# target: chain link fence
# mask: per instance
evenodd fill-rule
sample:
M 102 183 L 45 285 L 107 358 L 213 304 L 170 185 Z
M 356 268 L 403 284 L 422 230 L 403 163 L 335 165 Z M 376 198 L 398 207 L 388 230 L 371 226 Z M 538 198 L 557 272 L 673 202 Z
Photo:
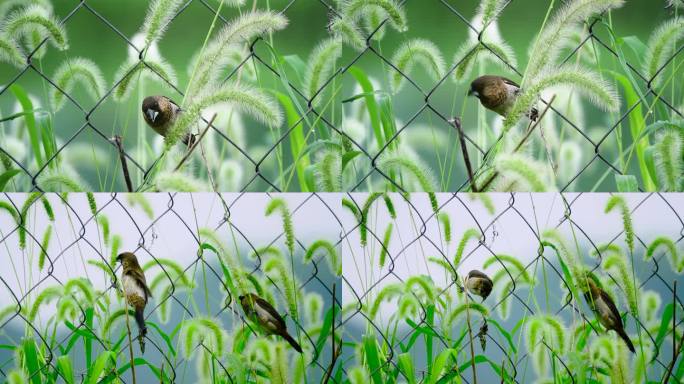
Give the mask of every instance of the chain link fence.
M 466 84 L 455 85 L 450 78 L 460 62 L 452 63 L 440 79 L 427 81 L 419 75 L 400 70 L 389 54 L 395 40 L 407 38 L 386 26 L 386 19 L 368 32 L 366 47 L 358 52 L 351 50 L 338 60 L 332 73 L 312 95 L 274 60 L 267 40 L 257 39 L 250 44 L 248 52 L 226 76 L 225 81 L 236 81 L 242 71 L 256 70 L 272 88 L 291 96 L 292 101 L 306 107 L 297 117 L 288 120 L 285 127 L 272 131 L 263 128 L 256 137 L 269 137 L 266 144 L 260 142 L 257 149 L 251 148 L 224 128 L 214 124 L 211 130 L 217 142 L 241 168 L 239 180 L 229 185 L 214 182 L 219 190 L 290 191 L 305 189 L 300 185 L 283 181 L 285 173 L 292 171 L 294 161 L 288 155 L 295 131 L 305 125 L 307 143 L 326 138 L 321 132 L 328 132 L 329 137 L 347 143 L 357 152 L 354 173 L 346 178 L 341 190 L 352 191 L 374 190 L 388 184 L 402 190 L 409 189 L 404 179 L 378 166 L 378 160 L 403 142 L 416 151 L 434 172 L 441 174 L 440 190 L 469 190 L 470 183 L 461 149 L 450 150 L 459 142 L 459 133 L 449 120 L 456 115 L 454 94 L 466 96 Z M 622 112 L 607 118 L 592 111 L 590 120 L 580 120 L 564 106 L 552 105 L 549 112 L 549 126 L 562 125 L 566 141 L 575 141 L 582 154 L 569 174 L 558 175 L 564 163 L 559 154 L 547 153 L 542 160 L 555 168 L 559 190 L 616 190 L 612 176 L 638 173 L 631 164 L 624 165 L 621 153 L 622 127 L 637 124 L 629 119 L 644 111 L 659 111 L 674 118 L 684 117 L 677 103 L 678 94 L 654 87 L 652 79 L 643 74 L 639 64 L 627 61 L 623 64 L 631 73 L 622 74 L 632 78 L 642 89 L 634 103 L 623 103 Z M 20 169 L 35 190 L 45 190 L 49 187 L 41 184 L 41 177 L 55 167 L 60 157 L 67 157 L 70 147 L 85 142 L 96 143 L 100 163 L 117 166 L 111 171 L 114 181 L 100 182 L 100 189 L 124 190 L 125 186 L 119 165 L 119 150 L 113 136 L 125 135 L 122 150 L 134 180 L 132 189 L 146 189 L 142 182 L 155 167 L 157 153 L 150 158 L 130 149 L 135 144 L 131 134 L 105 117 L 114 113 L 110 104 L 114 88 L 124 79 L 116 79 L 102 98 L 94 102 L 86 102 L 76 94 L 60 88 L 33 55 L 47 44 L 44 40 L 29 56 L 28 64 L 21 70 L 12 69 L 0 91 L 0 98 L 11 99 L 10 86 L 37 78 L 49 91 L 55 89 L 68 100 L 69 109 L 83 117 L 67 135 L 61 137 L 52 155 L 37 165 L 19 157 L 5 145 L 0 146 L 7 167 Z M 379 67 L 380 74 L 398 72 L 407 85 L 395 101 L 394 109 L 398 123 L 395 133 L 378 149 L 364 120 L 361 136 L 350 133 L 345 117 L 351 108 L 364 111 L 359 102 L 349 100 L 357 95 L 346 84 L 355 83 L 351 73 L 353 67 Z M 473 5 L 444 0 L 425 1 L 400 1 L 410 20 L 412 12 L 435 17 L 458 39 L 465 32 L 477 34 L 481 41 L 473 50 L 486 49 L 498 62 L 503 59 L 481 39 L 485 30 L 479 30 L 471 21 Z M 171 83 L 146 62 L 126 29 L 113 23 L 91 2 L 77 1 L 61 21 L 68 30 L 82 18 L 95 19 L 100 23 L 99 33 L 116 35 L 123 46 L 138 53 L 141 62 L 159 82 L 172 91 L 172 99 L 183 99 L 183 84 Z M 615 61 L 632 59 L 617 51 L 601 19 L 592 18 L 575 46 L 567 48 L 562 64 L 578 60 L 581 50 Z M 293 20 L 306 8 L 311 24 L 311 35 L 325 36 L 325 22 L 341 16 L 335 1 L 275 1 L 271 6 Z M 482 138 L 476 127 L 477 116 L 462 116 L 464 142 L 470 154 L 474 175 L 486 171 L 482 158 L 492 149 L 493 142 Z M 188 28 L 184 13 L 203 10 L 208 24 L 216 12 L 216 3 L 204 0 L 195 0 L 184 3 L 169 25 L 179 23 Z M 677 62 L 684 47 L 678 46 L 655 75 L 672 72 L 676 78 Z M 532 140 L 543 148 L 554 128 L 548 128 Z M 518 79 L 522 76 L 523 68 L 504 61 L 503 66 Z M 505 21 L 507 11 L 519 5 L 509 0 L 500 12 L 501 19 Z M 447 54 L 457 47 L 459 42 L 450 41 L 442 47 Z M 422 149 L 413 144 L 432 136 L 433 141 Z M 334 93 L 326 107 L 319 103 L 325 93 Z M 222 14 L 217 19 L 221 25 L 232 20 Z M 131 113 L 139 114 L 140 107 L 131 103 Z M 386 35 L 390 43 L 377 41 L 379 35 Z M 284 162 L 285 166 L 275 169 L 275 162 Z M 433 127 L 427 131 L 418 129 L 426 125 Z M 59 60 L 58 56 L 48 55 L 49 59 Z M 93 175 L 92 169 L 81 174 Z M 383 94 L 385 86 L 375 91 Z M 58 7 L 67 7 L 63 1 Z
M 684 225 L 681 215 L 684 200 L 677 194 L 630 195 L 625 199 L 633 221 L 634 249 L 631 254 L 619 212 L 602 213 L 610 195 L 572 194 L 494 194 L 490 200 L 459 194 L 438 194 L 439 214 L 435 214 L 426 196 L 390 194 L 394 209 L 377 197 L 367 211 L 368 219 L 364 225 L 353 219 L 344 221 L 343 320 L 345 339 L 358 358 L 347 363 L 346 372 L 393 382 L 554 382 L 605 382 L 619 379 L 613 373 L 622 353 L 616 348 L 607 359 L 598 345 L 604 331 L 582 298 L 573 295 L 572 264 L 565 248 L 604 283 L 625 319 L 626 330 L 638 350 L 634 356 L 625 349 L 624 382 L 680 382 L 672 372 L 681 372 L 683 361 L 681 350 L 682 327 L 681 262 L 675 267 L 664 249 L 648 251 L 659 237 L 668 237 L 681 256 Z M 472 269 L 482 270 L 494 280 L 494 290 L 482 304 L 489 314 L 483 317 L 478 310 L 480 297 L 462 294 L 464 276 Z M 624 278 L 609 260 L 617 253 L 634 265 L 628 268 L 627 279 L 634 273 L 640 317 L 635 317 L 629 309 Z M 555 331 L 533 338 L 527 333 L 532 324 L 551 316 L 563 330 L 564 346 L 559 346 Z M 346 196 L 353 206 L 368 207 L 369 194 L 356 193 Z M 623 343 L 610 332 L 607 336 L 612 349 Z M 461 303 L 473 302 L 467 321 Z M 374 366 L 369 354 L 376 347 L 378 362 Z M 673 329 L 677 330 L 677 345 L 672 345 Z M 646 356 L 647 367 L 640 367 L 640 357 Z M 451 217 L 450 224 L 445 226 L 444 213 Z M 446 357 L 450 363 L 436 369 Z M 471 368 L 471 353 L 477 363 Z M 674 305 L 677 315 L 670 316 Z M 554 246 L 561 251 L 557 257 Z M 644 259 L 650 251 L 653 257 Z
M 314 241 L 325 240 L 337 249 L 340 230 L 335 204 L 339 204 L 339 197 L 311 195 L 284 196 L 220 194 L 69 195 L 37 194 L 3 194 L 0 240 L 4 268 L 0 274 L 2 295 L 0 371 L 4 381 L 11 381 L 14 370 L 23 369 L 29 382 L 111 382 L 135 382 L 130 371 L 130 352 L 136 357 L 137 382 L 239 382 L 246 380 L 340 382 L 342 365 L 334 359 L 332 338 L 341 339 L 339 312 L 341 286 L 327 256 L 315 251 L 309 261 L 302 258 Z M 149 330 L 145 338 L 146 353 L 139 353 L 135 321 L 124 321 L 124 304 L 120 291 L 121 269 L 115 259 L 118 252 L 133 251 L 140 261 L 153 296 L 144 311 Z M 243 285 L 272 303 L 286 320 L 289 333 L 299 340 L 305 352 L 301 355 L 273 336 L 266 336 L 246 318 L 233 288 Z M 283 198 L 290 211 L 294 234 L 294 253 L 289 255 L 280 214 L 259 216 L 271 201 Z M 33 364 L 25 347 L 27 340 L 35 341 L 37 352 Z M 189 329 L 211 322 L 219 328 L 199 328 L 194 338 L 188 339 Z M 112 353 L 113 364 L 103 361 L 104 370 L 97 371 L 97 364 L 106 353 Z M 299 314 L 292 314 L 289 298 L 293 297 Z M 275 365 L 282 369 L 279 378 L 272 377 Z M 214 331 L 224 336 L 220 342 L 211 338 Z M 65 358 L 73 370 L 64 370 Z M 132 341 L 127 336 L 127 325 L 131 330 Z M 309 218 L 316 216 L 315 226 Z

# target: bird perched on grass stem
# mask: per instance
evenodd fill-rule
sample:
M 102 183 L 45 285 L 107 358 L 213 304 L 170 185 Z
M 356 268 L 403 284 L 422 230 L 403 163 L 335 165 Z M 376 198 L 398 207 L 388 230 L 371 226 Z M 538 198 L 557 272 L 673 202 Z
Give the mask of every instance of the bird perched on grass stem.
M 465 288 L 470 292 L 481 297 L 483 301 L 488 297 L 492 290 L 493 286 L 493 282 L 487 275 L 480 271 L 476 270 L 471 270 L 468 274 L 465 279 L 464 284 Z
M 484 107 L 504 117 L 506 117 L 512 108 L 521 90 L 519 85 L 513 81 L 504 77 L 491 75 L 484 75 L 472 81 L 468 92 L 468 96 L 476 96 Z M 536 121 L 538 114 L 537 108 L 533 108 L 526 114 L 532 121 Z
M 158 134 L 164 137 L 175 123 L 178 116 L 182 111 L 180 107 L 172 100 L 164 96 L 149 96 L 144 99 L 142 105 L 143 116 L 147 124 Z M 192 146 L 196 138 L 194 134 L 188 133 L 180 140 L 188 146 Z
M 117 260 L 121 263 L 123 269 L 122 276 L 122 284 L 126 302 L 134 309 L 136 322 L 140 332 L 138 337 L 141 351 L 143 354 L 145 349 L 144 338 L 147 332 L 147 329 L 144 317 L 144 309 L 149 299 L 152 295 L 150 290 L 147 285 L 143 271 L 139 264 L 136 256 L 130 252 L 123 252 L 117 256 Z
M 585 299 L 598 318 L 600 323 L 608 330 L 614 330 L 618 335 L 624 341 L 631 352 L 635 354 L 635 349 L 630 339 L 624 329 L 622 319 L 618 310 L 615 304 L 609 295 L 596 284 L 593 279 L 587 277 L 588 289 L 584 294 Z
M 256 323 L 269 335 L 277 335 L 283 337 L 297 352 L 302 353 L 301 347 L 293 337 L 288 333 L 285 321 L 271 304 L 257 295 L 252 293 L 248 293 L 239 297 L 240 303 L 247 317 Z

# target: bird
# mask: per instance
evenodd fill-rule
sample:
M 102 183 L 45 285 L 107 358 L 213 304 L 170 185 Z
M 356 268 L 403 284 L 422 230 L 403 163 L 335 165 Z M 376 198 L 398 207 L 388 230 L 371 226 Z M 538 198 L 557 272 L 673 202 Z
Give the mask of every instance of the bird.
M 273 306 L 264 299 L 253 293 L 249 293 L 239 296 L 240 303 L 246 316 L 258 324 L 269 335 L 277 335 L 283 337 L 297 352 L 302 353 L 302 348 L 292 336 L 287 332 L 286 324 L 284 320 Z
M 476 96 L 484 107 L 504 117 L 506 117 L 512 108 L 521 90 L 519 85 L 510 79 L 501 76 L 491 75 L 484 75 L 472 81 L 468 92 L 468 96 Z M 527 114 L 531 121 L 536 121 L 538 117 L 538 109 L 532 108 Z
M 158 134 L 165 137 L 172 126 L 174 125 L 178 115 L 182 113 L 181 107 L 168 97 L 160 95 L 146 97 L 143 101 L 142 106 L 143 117 L 146 123 Z M 193 145 L 197 137 L 190 133 L 186 133 L 181 141 L 189 147 Z
M 136 322 L 140 331 L 139 340 L 141 351 L 143 354 L 145 349 L 144 338 L 147 332 L 147 329 L 144 317 L 144 310 L 147 303 L 152 294 L 147 285 L 143 271 L 139 264 L 136 256 L 130 252 L 123 252 L 118 255 L 116 260 L 120 262 L 123 268 L 122 277 L 122 281 L 123 289 L 126 301 L 134 309 Z
M 464 283 L 465 288 L 470 292 L 481 297 L 483 301 L 488 297 L 492 290 L 493 286 L 493 282 L 487 275 L 482 272 L 478 270 L 471 270 L 466 277 Z
M 631 352 L 635 354 L 635 348 L 626 332 L 625 332 L 621 316 L 615 304 L 612 299 L 604 290 L 597 286 L 593 279 L 587 277 L 588 289 L 584 294 L 585 299 L 587 303 L 598 317 L 600 323 L 608 330 L 614 330 L 618 335 L 624 341 Z

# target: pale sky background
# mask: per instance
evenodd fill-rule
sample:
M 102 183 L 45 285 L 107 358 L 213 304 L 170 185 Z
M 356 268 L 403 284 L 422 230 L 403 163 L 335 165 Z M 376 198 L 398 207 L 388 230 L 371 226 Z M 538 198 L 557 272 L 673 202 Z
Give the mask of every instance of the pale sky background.
M 50 194 L 48 198 L 54 209 L 56 220 L 45 266 L 40 272 L 37 259 L 39 253 L 36 241 L 28 236 L 26 250 L 19 250 L 19 236 L 13 219 L 4 211 L 0 211 L 0 258 L 3 262 L 0 271 L 0 308 L 16 303 L 11 293 L 20 297 L 32 286 L 34 294 L 75 277 L 88 277 L 97 291 L 105 290 L 111 283 L 102 272 L 85 261 L 110 257 L 110 250 L 101 242 L 101 232 L 91 216 L 85 194 L 69 194 L 69 206 L 62 203 L 58 195 Z M 172 259 L 184 268 L 197 258 L 198 243 L 192 234 L 202 227 L 215 228 L 225 217 L 219 196 L 211 193 L 177 194 L 145 194 L 152 207 L 156 223 L 149 219 L 139 206 L 131 206 L 125 194 L 118 194 L 114 200 L 111 194 L 96 194 L 97 205 L 109 219 L 110 233 L 122 236 L 121 250 L 135 250 L 142 266 L 154 257 Z M 235 244 L 226 225 L 216 232 L 231 253 L 238 249 L 241 262 L 250 272 L 256 268 L 255 262 L 247 257 L 252 249 L 269 245 L 272 241 L 286 256 L 281 217 L 277 212 L 265 217 L 265 207 L 274 196 L 284 198 L 292 214 L 295 236 L 305 248 L 320 238 L 336 243 L 341 231 L 339 225 L 324 203 L 339 210 L 340 197 L 332 195 L 317 196 L 304 194 L 221 194 L 230 208 L 230 218 L 235 227 Z M 316 255 L 317 267 L 303 261 L 304 249 L 296 245 L 293 269 L 304 293 L 317 293 L 324 299 L 322 317 L 332 301 L 329 291 L 336 280 L 327 263 Z M 198 308 L 191 308 L 195 314 L 215 316 L 228 331 L 232 330 L 239 319 L 231 309 L 225 309 L 216 316 L 223 306 L 226 293 L 216 277 L 207 277 L 210 311 L 205 310 L 204 283 L 198 267 L 194 293 Z M 37 202 L 29 212 L 28 219 L 29 232 L 40 242 L 49 222 L 41 204 Z M 16 317 L 0 329 L 1 344 L 16 344 L 21 338 L 25 324 L 21 318 Z M 187 316 L 178 303 L 171 302 L 171 319 L 161 327 L 169 333 Z M 55 302 L 41 306 L 37 325 L 42 331 L 45 320 L 55 313 Z M 151 313 L 163 298 L 156 294 L 147 305 L 148 320 L 159 323 L 158 313 Z M 0 197 L 20 208 L 28 194 L 7 194 Z M 149 361 L 162 363 L 160 353 L 148 344 L 145 356 Z M 222 278 L 221 270 L 213 253 L 206 252 L 207 261 Z M 194 360 L 186 373 L 178 382 L 194 382 Z M 123 306 L 114 290 L 109 289 L 108 294 L 115 310 Z M 142 382 L 153 380 L 148 370 L 140 368 L 137 373 Z M 162 269 L 154 266 L 146 274 L 148 284 Z M 312 377 L 319 377 L 323 371 L 315 364 L 309 368 Z M 278 309 L 285 311 L 282 294 L 275 293 Z M 163 340 L 152 330 L 148 336 L 163 346 Z M 11 358 L 11 352 L 1 351 L 0 362 Z M 180 292 L 174 295 L 187 305 L 187 294 Z M 288 328 L 295 334 L 296 325 L 288 318 Z M 265 273 L 258 269 L 253 275 L 263 279 Z M 58 330 L 65 338 L 67 329 L 61 325 Z M 303 313 L 299 319 L 307 326 Z M 342 285 L 337 284 L 338 296 Z M 192 276 L 192 268 L 185 274 Z M 243 312 L 234 306 L 240 316 Z M 141 243 L 145 248 L 136 250 Z M 329 359 L 324 352 L 320 357 Z M 50 275 L 51 264 L 55 268 Z

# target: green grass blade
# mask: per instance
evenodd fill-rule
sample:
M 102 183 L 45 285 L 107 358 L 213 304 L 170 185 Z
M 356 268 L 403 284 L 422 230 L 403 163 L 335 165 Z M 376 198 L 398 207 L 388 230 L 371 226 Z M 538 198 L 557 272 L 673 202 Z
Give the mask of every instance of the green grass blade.
M 636 153 L 637 159 L 644 188 L 647 191 L 655 191 L 656 187 L 650 176 L 646 165 L 644 153 L 646 149 L 650 144 L 648 137 L 642 137 L 641 134 L 645 127 L 645 119 L 643 113 L 641 100 L 628 78 L 618 73 L 610 71 L 609 73 L 620 83 L 625 93 L 626 102 L 627 108 L 639 103 L 631 111 L 628 117 L 632 139 L 635 144 L 634 149 Z
M 371 378 L 374 384 L 385 384 L 382 378 L 381 369 L 381 365 L 377 345 L 375 338 L 370 335 L 365 335 L 363 342 L 366 363 L 368 366 L 368 370 L 371 374 Z
M 40 166 L 44 165 L 44 161 L 40 145 L 40 134 L 36 124 L 36 120 L 34 114 L 28 112 L 33 110 L 33 105 L 24 89 L 17 84 L 12 84 L 9 88 L 16 98 L 25 113 L 24 117 L 28 132 L 31 146 L 36 162 Z
M 57 370 L 62 378 L 66 384 L 73 384 L 75 383 L 73 367 L 69 356 L 60 356 L 57 360 Z
M 292 158 L 295 163 L 295 169 L 301 190 L 301 192 L 310 192 L 305 179 L 305 168 L 310 165 L 310 160 L 308 155 L 303 152 L 306 146 L 306 142 L 304 134 L 304 121 L 296 110 L 292 101 L 287 95 L 276 91 L 275 94 L 282 105 L 285 111 L 288 127 L 294 127 L 289 135 Z
M 5 172 L 0 175 L 0 191 L 4 191 L 7 183 L 15 176 L 21 172 L 19 169 L 12 169 Z
M 378 105 L 374 96 L 375 92 L 372 84 L 363 70 L 357 67 L 351 66 L 349 71 L 361 87 L 365 95 L 364 98 L 375 137 L 377 142 L 378 148 L 382 148 L 385 143 L 383 132 L 381 125 L 379 110 Z
M 35 341 L 32 339 L 25 339 L 22 344 L 23 353 L 27 371 L 31 384 L 41 384 L 41 372 L 40 374 L 41 365 L 39 362 L 40 359 L 38 353 L 37 347 Z

